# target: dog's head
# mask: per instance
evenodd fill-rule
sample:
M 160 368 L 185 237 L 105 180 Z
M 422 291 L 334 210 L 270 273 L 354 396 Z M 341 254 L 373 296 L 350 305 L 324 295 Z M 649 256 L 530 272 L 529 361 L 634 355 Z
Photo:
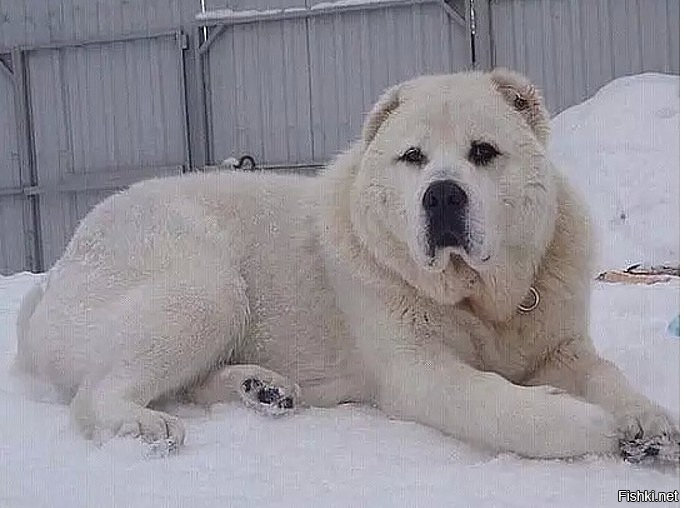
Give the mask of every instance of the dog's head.
M 380 263 L 396 271 L 420 290 L 441 303 L 456 303 L 478 291 L 487 293 L 492 300 L 511 299 L 507 307 L 526 294 L 534 272 L 552 237 L 556 213 L 556 190 L 553 169 L 546 157 L 546 143 L 549 130 L 548 115 L 538 91 L 523 76 L 504 70 L 488 73 L 476 72 L 418 78 L 388 89 L 369 114 L 363 128 L 363 150 L 352 187 L 351 219 L 355 233 Z

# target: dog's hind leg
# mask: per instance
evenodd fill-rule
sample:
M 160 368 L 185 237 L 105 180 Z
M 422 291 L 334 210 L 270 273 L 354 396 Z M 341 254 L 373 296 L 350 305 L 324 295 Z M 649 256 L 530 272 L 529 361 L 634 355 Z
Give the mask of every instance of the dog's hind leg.
M 180 279 L 177 274 L 156 274 L 153 280 L 137 286 L 118 301 L 103 308 L 107 313 L 115 315 L 118 325 L 111 338 L 121 350 L 108 372 L 88 377 L 80 387 L 71 404 L 73 416 L 86 436 L 102 441 L 114 435 L 128 434 L 141 437 L 146 441 L 172 440 L 176 444 L 182 444 L 184 437 L 183 425 L 176 417 L 145 407 L 152 401 L 166 394 L 189 386 L 229 356 L 246 329 L 249 313 L 244 280 L 237 274 L 210 274 L 199 271 L 190 278 L 186 269 Z
M 293 412 L 298 405 L 301 395 L 299 386 L 278 373 L 256 365 L 229 365 L 213 374 L 207 381 L 190 392 L 191 400 L 199 404 L 210 404 L 235 400 L 240 400 L 249 407 L 263 414 L 277 416 Z

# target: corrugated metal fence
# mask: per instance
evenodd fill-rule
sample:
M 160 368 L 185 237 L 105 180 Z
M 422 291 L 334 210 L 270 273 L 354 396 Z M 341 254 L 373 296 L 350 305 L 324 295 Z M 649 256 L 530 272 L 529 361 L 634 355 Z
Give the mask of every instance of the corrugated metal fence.
M 679 0 L 474 0 L 477 26 L 476 57 L 482 67 L 503 66 L 516 69 L 528 75 L 543 90 L 550 112 L 556 113 L 593 95 L 601 86 L 618 77 L 649 71 L 679 74 Z
M 249 153 L 264 167 L 293 169 L 318 167 L 357 136 L 364 114 L 385 87 L 419 74 L 457 71 L 474 66 L 506 65 L 526 72 L 543 87 L 552 110 L 557 111 L 584 98 L 616 76 L 647 70 L 678 73 L 678 1 L 672 0 L 417 0 L 347 1 L 333 4 L 312 0 L 252 0 L 248 5 L 222 0 L 205 0 L 207 10 L 230 8 L 242 12 L 196 21 L 194 16 L 202 10 L 202 0 L 0 0 L 0 273 L 48 268 L 59 257 L 75 226 L 94 204 L 115 190 L 147 177 L 177 173 L 231 156 Z
M 218 160 L 237 153 L 251 153 L 258 161 L 281 164 L 322 163 L 357 137 L 363 116 L 383 89 L 391 84 L 419 74 L 456 71 L 470 66 L 469 47 L 465 19 L 441 0 L 390 0 L 372 3 L 335 6 L 314 3 L 312 8 L 304 0 L 283 0 L 275 7 L 272 1 L 255 7 L 263 9 L 282 9 L 244 17 L 207 22 L 216 23 L 207 42 L 200 49 L 205 78 L 209 159 Z M 223 8 L 225 3 L 209 1 L 207 8 Z
M 59 2 L 45 0 L 13 1 L 0 2 L 0 53 L 5 64 L 0 75 L 0 132 L 4 134 L 0 147 L 0 274 L 23 269 L 40 270 L 50 266 L 58 258 L 77 223 L 93 205 L 116 189 L 151 176 L 177 173 L 189 164 L 185 92 L 184 52 L 185 38 L 180 27 L 194 16 L 197 7 L 181 0 L 110 1 L 66 0 Z

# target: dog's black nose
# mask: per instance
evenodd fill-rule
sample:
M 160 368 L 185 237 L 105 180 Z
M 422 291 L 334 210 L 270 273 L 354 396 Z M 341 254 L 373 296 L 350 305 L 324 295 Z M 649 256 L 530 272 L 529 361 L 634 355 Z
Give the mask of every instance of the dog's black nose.
M 428 214 L 447 214 L 457 212 L 463 209 L 467 203 L 467 196 L 463 189 L 454 182 L 449 180 L 435 181 L 427 189 L 423 197 L 423 206 Z
M 451 246 L 467 248 L 466 214 L 468 199 L 464 190 L 455 182 L 448 180 L 442 180 L 431 183 L 422 198 L 422 204 L 426 214 L 428 230 L 428 243 L 433 254 L 436 248 Z

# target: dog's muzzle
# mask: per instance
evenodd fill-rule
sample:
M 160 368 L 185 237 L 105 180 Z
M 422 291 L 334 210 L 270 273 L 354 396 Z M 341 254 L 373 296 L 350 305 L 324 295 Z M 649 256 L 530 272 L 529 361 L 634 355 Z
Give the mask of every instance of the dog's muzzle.
M 441 180 L 431 183 L 425 192 L 422 199 L 422 205 L 426 215 L 427 227 L 427 238 L 429 253 L 433 257 L 437 249 L 448 247 L 461 247 L 468 251 L 468 235 L 466 222 L 468 199 L 464 190 L 457 184 L 450 180 Z

